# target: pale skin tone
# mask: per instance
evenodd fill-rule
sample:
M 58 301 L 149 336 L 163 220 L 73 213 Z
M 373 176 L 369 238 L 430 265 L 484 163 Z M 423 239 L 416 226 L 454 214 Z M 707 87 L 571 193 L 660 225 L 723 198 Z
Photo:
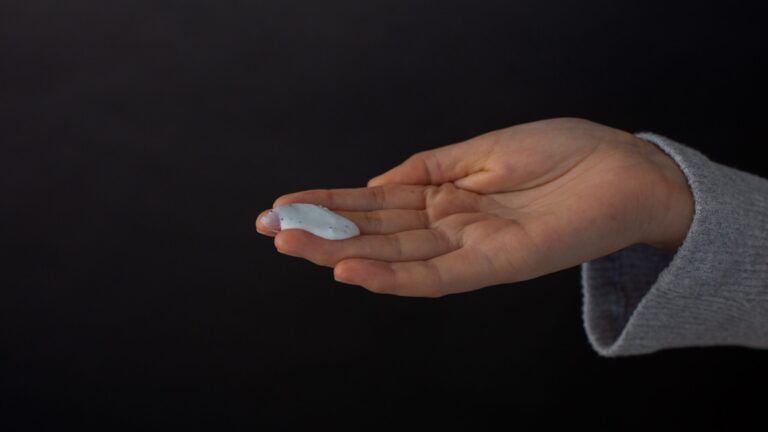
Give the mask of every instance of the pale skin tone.
M 680 246 L 690 226 L 695 206 L 684 175 L 673 160 L 656 146 L 621 130 L 578 118 L 556 118 L 517 125 L 430 150 L 418 152 L 391 169 L 371 179 L 366 187 L 306 190 L 282 195 L 273 202 L 273 207 L 290 203 L 309 203 L 321 205 L 357 223 L 362 235 L 344 240 L 327 240 L 300 229 L 274 230 L 260 222 L 261 212 L 256 222 L 257 232 L 273 237 L 277 251 L 332 268 L 335 280 L 364 287 L 372 292 L 406 296 L 439 297 L 494 285 L 527 280 L 586 262 L 635 244 L 647 244 L 660 249 L 673 250 Z

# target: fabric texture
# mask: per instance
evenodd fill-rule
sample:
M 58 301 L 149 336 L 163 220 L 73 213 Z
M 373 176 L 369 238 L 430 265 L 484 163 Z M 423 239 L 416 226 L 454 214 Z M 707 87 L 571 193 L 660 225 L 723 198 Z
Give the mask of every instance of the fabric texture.
M 768 348 L 768 180 L 712 161 L 701 152 L 661 135 L 650 132 L 638 132 L 634 135 L 654 144 L 673 158 L 687 178 L 694 200 L 694 218 L 682 245 L 676 251 L 663 251 L 647 245 L 637 244 L 600 258 L 582 264 L 583 321 L 589 342 L 600 356 L 611 357 L 652 353 L 661 349 L 697 346 L 731 345 L 755 348 Z

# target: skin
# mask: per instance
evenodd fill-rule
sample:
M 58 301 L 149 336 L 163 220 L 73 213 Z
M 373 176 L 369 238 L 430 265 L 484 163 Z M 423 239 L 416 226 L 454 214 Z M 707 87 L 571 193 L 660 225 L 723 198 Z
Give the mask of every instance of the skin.
M 656 146 L 624 131 L 578 118 L 557 118 L 527 123 L 489 132 L 468 140 L 417 153 L 395 167 L 369 181 L 367 187 L 305 190 L 277 197 L 272 207 L 295 202 L 323 205 L 357 223 L 362 235 L 346 240 L 326 240 L 299 229 L 276 231 L 260 222 L 261 212 L 256 222 L 257 232 L 273 237 L 277 251 L 332 268 L 336 281 L 361 286 L 373 292 L 405 296 L 434 297 L 474 290 L 493 285 L 523 281 L 568 268 L 641 242 L 666 251 L 680 247 L 693 219 L 694 202 L 685 177 L 673 160 Z

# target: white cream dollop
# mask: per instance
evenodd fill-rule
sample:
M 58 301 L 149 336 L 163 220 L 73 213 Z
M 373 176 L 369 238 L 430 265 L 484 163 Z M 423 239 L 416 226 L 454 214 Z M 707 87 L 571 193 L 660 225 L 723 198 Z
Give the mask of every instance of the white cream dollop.
M 320 237 L 331 240 L 339 240 L 354 237 L 361 234 L 355 223 L 344 217 L 335 213 L 324 207 L 313 204 L 301 203 L 292 203 L 273 208 L 263 216 L 262 223 L 274 231 L 289 229 L 302 229 Z

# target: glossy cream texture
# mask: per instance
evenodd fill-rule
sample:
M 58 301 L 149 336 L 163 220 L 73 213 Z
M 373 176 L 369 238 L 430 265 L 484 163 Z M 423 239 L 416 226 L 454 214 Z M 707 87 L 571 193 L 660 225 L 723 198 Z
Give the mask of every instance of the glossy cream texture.
M 312 204 L 298 203 L 292 203 L 273 208 L 262 217 L 262 222 L 265 226 L 274 231 L 289 229 L 302 229 L 320 237 L 331 240 L 339 240 L 354 237 L 360 234 L 359 228 L 350 220 L 331 211 L 324 207 Z

